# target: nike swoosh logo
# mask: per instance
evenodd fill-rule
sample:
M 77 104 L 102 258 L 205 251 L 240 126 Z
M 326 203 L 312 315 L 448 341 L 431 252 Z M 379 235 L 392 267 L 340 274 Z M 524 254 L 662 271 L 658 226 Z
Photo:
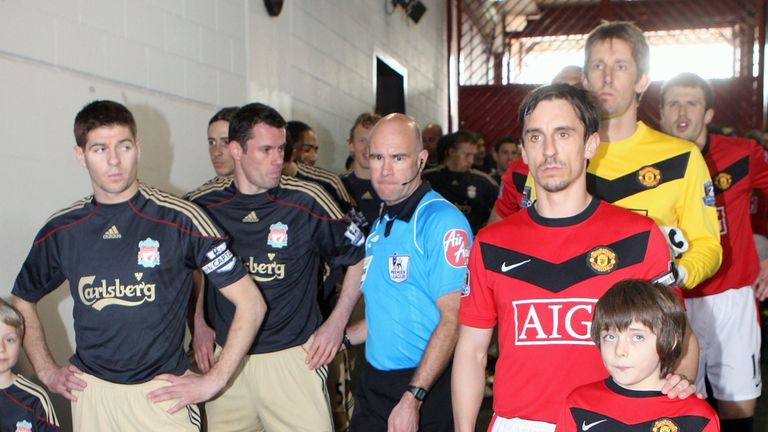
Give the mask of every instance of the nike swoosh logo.
M 607 421 L 607 419 L 603 419 L 589 424 L 587 425 L 583 420 L 582 425 L 582 431 L 586 432 L 587 431 L 593 427 L 597 425 L 606 421 Z
M 501 270 L 502 272 L 506 272 L 520 266 L 525 264 L 531 261 L 531 259 L 529 259 L 518 263 L 507 266 L 505 262 L 503 264 L 502 262 Z

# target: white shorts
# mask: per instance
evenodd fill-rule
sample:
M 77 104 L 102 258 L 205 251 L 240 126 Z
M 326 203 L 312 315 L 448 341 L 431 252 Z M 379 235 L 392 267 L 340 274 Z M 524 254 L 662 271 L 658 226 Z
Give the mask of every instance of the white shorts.
M 538 421 L 527 420 L 515 417 L 516 418 L 505 418 L 494 414 L 488 430 L 491 432 L 555 432 L 555 425 L 550 423 Z
M 710 383 L 715 399 L 725 401 L 738 401 L 756 399 L 761 393 L 760 354 L 761 336 L 757 304 L 751 286 L 727 290 L 721 293 L 697 298 L 689 298 L 685 300 L 689 320 L 693 330 L 697 336 L 700 348 L 699 365 L 696 381 L 697 391 L 706 393 L 704 379 L 705 373 Z

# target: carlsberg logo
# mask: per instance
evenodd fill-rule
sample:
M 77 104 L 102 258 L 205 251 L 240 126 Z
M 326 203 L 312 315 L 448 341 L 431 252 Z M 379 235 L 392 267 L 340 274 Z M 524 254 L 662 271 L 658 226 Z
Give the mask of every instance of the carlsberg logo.
M 108 306 L 113 305 L 117 305 L 131 307 L 138 306 L 145 302 L 151 302 L 155 300 L 155 284 L 142 281 L 131 284 L 122 284 L 119 277 L 108 283 L 104 278 L 94 286 L 95 276 L 85 276 L 80 278 L 78 285 L 78 291 L 79 297 L 82 303 L 99 311 Z

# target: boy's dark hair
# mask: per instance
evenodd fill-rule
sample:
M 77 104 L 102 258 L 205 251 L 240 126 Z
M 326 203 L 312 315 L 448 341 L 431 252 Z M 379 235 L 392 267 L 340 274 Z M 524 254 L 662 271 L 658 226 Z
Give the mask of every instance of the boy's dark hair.
M 0 299 L 0 322 L 1 322 L 15 329 L 20 339 L 23 338 L 25 329 L 24 326 L 24 321 L 22 316 L 16 308 L 1 298 Z
M 107 126 L 124 126 L 129 128 L 133 138 L 136 139 L 137 133 L 136 123 L 132 114 L 124 105 L 113 101 L 105 100 L 98 100 L 90 103 L 81 109 L 76 116 L 74 124 L 74 133 L 76 142 L 79 147 L 84 148 L 87 142 L 87 136 L 89 132 L 100 127 Z
M 227 107 L 223 108 L 214 114 L 214 116 L 210 119 L 208 124 L 209 126 L 215 122 L 220 121 L 225 121 L 229 123 L 235 114 L 239 109 L 239 107 L 234 106 L 232 107 Z
M 567 102 L 572 106 L 584 128 L 584 137 L 585 143 L 588 138 L 599 130 L 599 126 L 600 116 L 597 103 L 592 95 L 586 90 L 563 83 L 558 83 L 539 87 L 530 92 L 525 98 L 520 106 L 518 116 L 518 124 L 521 125 L 521 140 L 520 144 L 524 146 L 525 138 L 525 130 L 526 118 L 533 112 L 540 102 L 547 100 L 563 100 Z
M 230 120 L 228 134 L 229 140 L 238 142 L 242 148 L 243 152 L 247 152 L 247 142 L 252 136 L 251 132 L 253 127 L 258 124 L 264 123 L 272 127 L 281 129 L 285 127 L 286 123 L 283 117 L 273 108 L 264 104 L 258 103 L 251 103 L 240 108 Z
M 616 328 L 619 332 L 626 330 L 632 322 L 638 322 L 649 328 L 657 337 L 656 349 L 659 356 L 661 378 L 671 371 L 682 353 L 683 340 L 686 328 L 686 316 L 679 300 L 668 287 L 639 280 L 628 279 L 616 283 L 600 298 L 595 307 L 591 329 L 592 340 L 600 347 L 601 343 L 600 332 Z
M 714 99 L 714 95 L 713 90 L 709 82 L 698 75 L 690 72 L 686 72 L 678 75 L 667 81 L 662 85 L 660 93 L 660 104 L 663 108 L 665 102 L 665 98 L 668 90 L 673 87 L 681 87 L 700 88 L 703 93 L 705 101 L 705 110 L 713 109 Z

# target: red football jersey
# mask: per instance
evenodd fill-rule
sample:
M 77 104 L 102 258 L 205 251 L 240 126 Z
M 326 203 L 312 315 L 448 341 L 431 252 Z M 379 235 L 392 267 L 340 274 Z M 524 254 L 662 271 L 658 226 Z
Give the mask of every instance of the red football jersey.
M 592 203 L 580 214 L 569 218 L 550 219 L 540 216 L 532 206 L 480 231 L 470 254 L 470 283 L 461 301 L 459 319 L 462 324 L 479 328 L 493 328 L 498 321 L 499 359 L 496 366 L 493 407 L 496 414 L 508 418 L 516 417 L 553 423 L 557 421 L 566 395 L 575 387 L 607 376 L 597 348 L 589 336 L 595 302 L 616 282 L 629 278 L 652 280 L 668 272 L 669 254 L 665 239 L 652 220 L 593 198 Z
M 503 218 L 508 216 L 520 210 L 521 206 L 522 195 L 529 171 L 527 166 L 520 157 L 516 160 L 509 162 L 507 169 L 502 176 L 499 196 L 494 205 L 495 210 L 498 215 Z
M 636 391 L 625 389 L 616 384 L 611 378 L 585 385 L 574 390 L 567 398 L 564 409 L 556 427 L 556 432 L 613 432 L 617 431 L 630 432 L 669 431 L 702 432 L 716 432 L 720 430 L 718 416 L 706 401 L 693 397 L 682 400 L 678 399 L 670 399 L 659 391 Z
M 764 194 L 768 194 L 768 164 L 763 150 L 753 140 L 710 134 L 707 144 L 702 152 L 711 174 L 714 187 L 723 256 L 720 268 L 716 274 L 693 289 L 684 291 L 685 297 L 697 297 L 715 294 L 731 289 L 751 285 L 755 280 L 759 272 L 759 263 L 752 234 L 750 215 L 750 194 L 752 189 L 758 189 Z

